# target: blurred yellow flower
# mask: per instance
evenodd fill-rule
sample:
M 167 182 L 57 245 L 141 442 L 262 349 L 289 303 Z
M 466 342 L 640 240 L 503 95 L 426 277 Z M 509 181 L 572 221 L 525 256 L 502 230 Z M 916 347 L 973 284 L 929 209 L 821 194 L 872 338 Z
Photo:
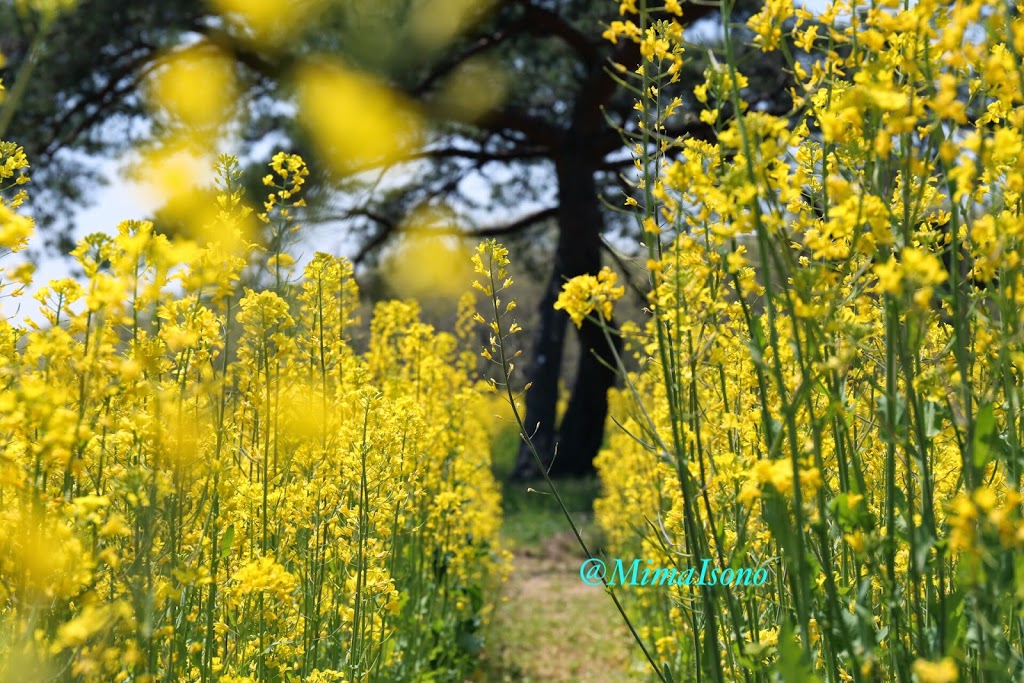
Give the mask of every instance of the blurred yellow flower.
M 936 663 L 921 659 L 917 659 L 913 665 L 913 670 L 918 679 L 919 683 L 956 683 L 959 679 L 959 670 L 955 661 L 950 657 L 946 657 Z
M 271 0 L 211 0 L 213 6 L 226 20 L 246 37 L 263 47 L 276 47 L 293 38 L 304 28 L 311 25 L 314 16 L 323 4 L 323 0 L 292 0 L 288 3 Z
M 387 86 L 373 78 L 337 64 L 322 61 L 306 63 L 297 70 L 295 78 L 299 107 L 299 117 L 324 154 L 334 173 L 343 175 L 370 167 L 391 164 L 401 159 L 419 144 L 422 134 L 421 118 L 412 103 Z
M 454 218 L 444 210 L 422 208 L 417 210 L 406 220 L 398 235 L 399 242 L 396 248 L 383 262 L 383 271 L 387 281 L 400 298 L 438 298 L 454 300 L 465 291 L 472 278 L 470 252 L 464 240 L 450 231 L 450 225 L 446 235 L 438 221 Z
M 150 88 L 150 101 L 152 107 L 167 114 L 172 120 L 194 129 L 207 129 L 217 127 L 225 122 L 237 99 L 233 59 L 221 49 L 206 43 L 199 43 L 166 53 L 159 60 L 159 66 L 151 77 Z

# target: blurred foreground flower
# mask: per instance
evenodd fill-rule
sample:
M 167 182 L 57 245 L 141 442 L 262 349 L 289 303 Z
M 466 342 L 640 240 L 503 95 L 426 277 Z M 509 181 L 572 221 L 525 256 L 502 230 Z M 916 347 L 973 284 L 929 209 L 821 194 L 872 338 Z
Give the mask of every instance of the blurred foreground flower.
M 295 37 L 302 27 L 308 25 L 312 15 L 323 5 L 322 0 L 295 0 L 285 3 L 268 0 L 211 0 L 215 9 L 222 14 L 227 22 L 246 37 L 263 46 L 278 46 Z
M 396 92 L 370 77 L 335 64 L 320 62 L 301 66 L 295 76 L 300 119 L 324 153 L 334 172 L 343 175 L 372 166 L 395 163 L 421 143 L 422 120 L 412 104 Z
M 471 278 L 470 252 L 460 237 L 444 231 L 446 222 L 449 226 L 454 218 L 448 210 L 432 207 L 415 210 L 400 229 L 401 239 L 396 251 L 385 261 L 384 268 L 387 280 L 398 296 L 405 298 L 438 298 L 454 301 L 464 291 Z
M 223 50 L 208 44 L 201 43 L 167 53 L 160 59 L 160 67 L 151 79 L 149 92 L 150 104 L 156 111 L 166 113 L 172 120 L 193 129 L 206 130 L 219 127 L 225 122 L 237 98 L 233 61 Z

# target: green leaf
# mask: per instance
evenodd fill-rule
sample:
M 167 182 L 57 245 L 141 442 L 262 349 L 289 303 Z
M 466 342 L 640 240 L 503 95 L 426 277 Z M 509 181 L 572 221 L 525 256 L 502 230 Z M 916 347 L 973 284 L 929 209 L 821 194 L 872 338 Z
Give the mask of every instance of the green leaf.
M 811 670 L 809 664 L 804 658 L 805 651 L 794 637 L 793 629 L 788 620 L 782 622 L 778 643 L 779 657 L 777 669 L 784 683 L 820 683 L 819 679 Z
M 981 468 L 988 464 L 991 459 L 991 451 L 988 440 L 994 432 L 995 426 L 994 410 L 992 404 L 986 404 L 979 409 L 975 416 L 975 422 L 973 440 L 973 462 L 976 467 Z
M 924 401 L 923 410 L 924 436 L 928 439 L 932 439 L 940 433 L 943 419 L 945 411 L 944 406 L 933 401 Z
M 936 539 L 923 527 L 914 527 L 913 534 L 915 543 L 914 547 L 913 562 L 915 569 L 919 572 L 923 572 L 928 563 L 931 549 L 935 545 Z
M 763 518 L 772 536 L 778 544 L 781 551 L 782 556 L 791 570 L 796 571 L 795 544 L 788 508 L 784 500 L 774 491 L 766 492 L 762 497 L 763 509 Z
M 747 345 L 750 353 L 752 362 L 756 365 L 762 367 L 765 365 L 761 350 L 767 346 L 765 336 L 760 319 L 755 316 L 751 322 L 751 328 L 752 338 Z
M 866 525 L 869 520 L 867 516 L 867 503 L 860 499 L 852 509 L 849 503 L 849 498 L 850 494 L 845 493 L 841 493 L 832 500 L 829 504 L 830 511 L 834 517 L 838 519 L 842 528 L 846 530 L 856 528 L 862 525 Z
M 954 649 L 964 647 L 966 643 L 967 625 L 967 620 L 964 615 L 963 591 L 955 591 L 945 596 L 945 628 L 947 639 L 951 642 Z M 941 613 L 936 603 L 935 614 Z
M 892 399 L 886 395 L 879 395 L 876 400 L 876 407 L 877 413 L 883 425 L 888 426 L 895 435 L 898 438 L 906 434 L 907 422 L 907 416 L 906 403 L 904 399 L 901 395 L 897 395 Z M 892 438 L 889 430 L 883 429 L 880 434 L 884 442 L 889 443 Z M 892 424 L 889 424 L 889 416 L 890 400 L 893 400 L 893 419 Z
M 224 559 L 229 556 L 235 534 L 235 528 L 233 524 L 228 526 L 220 540 L 219 547 L 220 559 Z

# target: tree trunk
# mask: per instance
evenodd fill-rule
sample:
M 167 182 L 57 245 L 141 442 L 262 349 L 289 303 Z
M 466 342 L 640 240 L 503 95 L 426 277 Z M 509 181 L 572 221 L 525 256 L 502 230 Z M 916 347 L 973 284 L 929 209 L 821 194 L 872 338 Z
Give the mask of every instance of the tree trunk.
M 559 194 L 559 235 L 551 277 L 540 305 L 540 329 L 534 349 L 535 362 L 530 380 L 534 383 L 526 397 L 526 416 L 524 422 L 545 465 L 552 475 L 578 475 L 593 472 L 593 462 L 601 443 L 607 408 L 607 392 L 615 380 L 615 373 L 601 364 L 600 358 L 613 365 L 611 350 L 600 327 L 586 322 L 579 332 L 581 355 L 569 404 L 560 429 L 556 429 L 556 409 L 564 343 L 568 317 L 565 313 L 552 309 L 565 280 L 587 273 L 596 274 L 601 267 L 600 240 L 604 222 L 599 206 L 595 181 L 595 165 L 588 148 L 589 138 L 571 131 L 565 138 L 564 148 L 555 163 Z M 526 444 L 521 443 L 512 479 L 526 479 L 540 476 L 534 458 Z
M 584 476 L 595 474 L 594 459 L 600 449 L 603 440 L 604 424 L 608 409 L 608 391 L 616 381 L 615 356 L 604 332 L 599 325 L 586 321 L 579 330 L 581 353 L 575 383 L 567 409 L 558 430 L 558 451 L 549 471 L 550 476 Z M 617 353 L 621 349 L 621 340 L 611 330 L 610 337 Z M 614 324 L 610 320 L 608 324 L 614 328 Z
M 554 306 L 566 272 L 560 241 L 545 293 L 540 303 L 540 325 L 533 351 L 534 362 L 528 380 L 532 385 L 526 395 L 526 414 L 524 422 L 533 444 L 544 463 L 550 464 L 555 442 L 555 424 L 558 395 L 558 384 L 561 372 L 564 342 L 568 318 L 563 312 L 554 310 Z M 528 446 L 522 440 L 512 475 L 513 480 L 531 479 L 540 476 L 536 461 Z

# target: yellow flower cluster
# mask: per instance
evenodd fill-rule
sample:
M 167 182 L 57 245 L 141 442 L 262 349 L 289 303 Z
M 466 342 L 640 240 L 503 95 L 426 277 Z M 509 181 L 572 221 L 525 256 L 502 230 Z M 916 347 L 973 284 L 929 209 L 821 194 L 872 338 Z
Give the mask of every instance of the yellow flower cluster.
M 27 200 L 27 193 L 21 186 L 30 181 L 27 172 L 29 165 L 24 150 L 13 143 L 0 141 L 0 254 L 21 251 L 26 245 L 34 230 L 33 220 L 14 211 Z
M 767 587 L 676 586 L 629 596 L 638 609 L 637 632 L 678 681 L 700 669 L 704 680 L 945 681 L 1003 680 L 1008 667 L 992 663 L 993 652 L 1006 652 L 1015 676 L 1024 669 L 1024 641 L 1016 620 L 1024 605 L 1021 523 L 1024 479 L 1024 393 L 1024 92 L 1020 91 L 1024 25 L 1019 9 L 987 0 L 905 3 L 888 0 L 865 7 L 838 0 L 818 14 L 773 0 L 747 21 L 758 49 L 780 52 L 794 75 L 791 112 L 785 118 L 746 108 L 727 10 L 722 64 L 714 54 L 693 92 L 715 132 L 713 141 L 663 140 L 653 135 L 682 105 L 667 87 L 674 74 L 658 60 L 627 76 L 636 87 L 639 127 L 653 133 L 635 148 L 638 199 L 627 199 L 644 231 L 650 281 L 645 326 L 623 329 L 630 356 L 623 388 L 612 393 L 609 444 L 596 461 L 606 491 L 594 508 L 611 556 L 651 558 L 658 566 L 766 567 L 772 577 Z M 594 309 L 598 279 L 572 280 L 558 302 L 577 322 Z M 636 10 L 608 30 L 607 39 L 645 41 L 643 26 L 656 26 L 657 10 Z
M 302 158 L 298 155 L 279 152 L 273 157 L 270 166 L 274 173 L 266 175 L 262 180 L 264 186 L 273 187 L 276 191 L 270 194 L 264 204 L 264 212 L 258 216 L 265 223 L 270 221 L 269 214 L 277 207 L 282 218 L 286 220 L 290 217 L 289 209 L 285 206 L 301 189 L 309 172 Z M 305 206 L 304 200 L 298 199 L 289 203 L 288 206 L 295 207 Z M 278 181 L 274 176 L 280 177 Z
M 614 302 L 620 299 L 624 293 L 624 287 L 616 284 L 618 275 L 605 266 L 596 276 L 587 274 L 572 278 L 563 287 L 554 306 L 556 310 L 564 310 L 578 327 L 582 325 L 585 318 L 595 310 L 605 320 L 611 320 Z
M 127 221 L 112 235 L 90 235 L 73 252 L 87 279 L 54 281 L 38 291 L 42 321 L 0 319 L 0 676 L 13 680 L 136 681 L 325 681 L 418 680 L 445 652 L 452 671 L 467 671 L 474 654 L 468 646 L 491 607 L 492 592 L 508 563 L 498 544 L 500 492 L 490 473 L 488 396 L 460 359 L 470 351 L 454 336 L 422 323 L 415 303 L 384 302 L 375 309 L 365 353 L 352 348 L 359 298 L 350 262 L 324 253 L 314 255 L 297 282 L 262 291 L 238 288 L 248 262 L 215 239 L 205 246 L 169 241 L 146 222 Z M 298 157 L 277 155 L 271 167 L 280 179 L 278 202 L 292 201 L 306 171 Z M 221 196 L 218 231 L 231 233 L 243 211 L 238 191 Z M 25 233 L 8 199 L 2 206 L 6 247 L 21 246 Z M 6 180 L 24 168 L 19 150 L 5 145 Z
M 630 18 L 612 21 L 601 36 L 613 44 L 617 44 L 620 37 L 636 43 L 645 62 L 654 62 L 670 74 L 674 83 L 684 64 L 684 45 L 682 24 L 674 20 L 660 20 L 645 28 L 641 28 Z M 625 0 L 620 4 L 619 12 L 622 17 L 639 14 L 635 0 Z M 667 0 L 663 8 L 671 15 L 678 17 L 683 15 L 682 6 L 678 0 Z M 641 64 L 640 71 L 644 68 Z

